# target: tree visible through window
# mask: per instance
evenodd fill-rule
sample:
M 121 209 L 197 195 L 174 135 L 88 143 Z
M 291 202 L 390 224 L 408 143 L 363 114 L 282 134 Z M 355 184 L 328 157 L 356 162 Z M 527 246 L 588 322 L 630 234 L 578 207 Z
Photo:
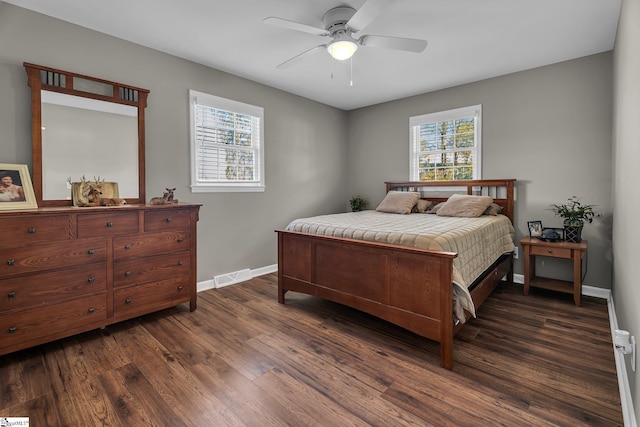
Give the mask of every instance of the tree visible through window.
M 192 192 L 210 191 L 264 191 L 263 109 L 261 108 L 201 93 L 190 91 L 191 104 L 192 146 Z
M 410 179 L 417 181 L 439 181 L 477 179 L 481 177 L 480 146 L 480 127 L 481 105 L 412 117 L 410 121 L 411 140 Z

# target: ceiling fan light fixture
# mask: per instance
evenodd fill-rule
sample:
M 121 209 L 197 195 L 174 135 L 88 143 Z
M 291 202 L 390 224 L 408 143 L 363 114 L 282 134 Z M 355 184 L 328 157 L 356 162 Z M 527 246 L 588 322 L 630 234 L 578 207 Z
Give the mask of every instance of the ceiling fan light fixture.
M 358 47 L 356 42 L 352 40 L 344 40 L 337 39 L 330 43 L 327 47 L 328 52 L 334 59 L 343 61 L 352 57 L 356 51 Z

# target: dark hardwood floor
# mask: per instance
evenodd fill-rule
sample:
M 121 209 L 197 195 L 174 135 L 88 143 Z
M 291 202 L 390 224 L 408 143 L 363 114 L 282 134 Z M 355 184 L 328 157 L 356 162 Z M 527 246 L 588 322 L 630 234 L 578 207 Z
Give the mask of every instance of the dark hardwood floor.
M 550 426 L 622 426 L 622 415 L 605 300 L 584 297 L 582 307 L 574 307 L 571 296 L 532 290 L 528 297 L 522 296 L 522 285 L 502 284 L 479 310 L 479 317 L 470 321 L 455 338 L 454 371 L 441 368 L 437 344 L 367 315 L 330 302 L 300 294 L 288 293 L 285 306 L 276 302 L 277 275 L 271 274 L 229 287 L 199 293 L 198 309 L 191 314 L 185 305 L 84 334 L 0 357 L 0 417 L 30 416 L 30 426 L 305 426 Z

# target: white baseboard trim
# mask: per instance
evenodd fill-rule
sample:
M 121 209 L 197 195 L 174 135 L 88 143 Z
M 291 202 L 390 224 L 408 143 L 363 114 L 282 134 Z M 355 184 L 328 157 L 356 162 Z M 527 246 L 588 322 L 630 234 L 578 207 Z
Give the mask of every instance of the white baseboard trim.
M 623 418 L 625 427 L 637 427 L 637 423 L 633 403 L 632 396 L 630 390 L 629 378 L 627 372 L 627 365 L 625 360 L 625 356 L 614 348 L 614 355 L 618 380 Z M 612 341 L 613 342 L 615 335 L 615 330 L 619 329 L 613 301 L 611 295 L 607 300 L 611 331 Z
M 582 290 L 582 295 L 589 296 L 608 300 L 611 296 L 611 290 L 603 288 L 583 285 Z M 520 284 L 524 284 L 524 276 L 521 274 L 514 274 L 514 283 Z
M 212 289 L 216 289 L 242 282 L 252 278 L 271 273 L 277 272 L 278 268 L 277 264 L 271 265 L 251 270 L 247 269 L 239 270 L 235 272 L 228 273 L 216 276 L 212 279 L 200 282 L 197 283 L 197 291 L 200 292 Z

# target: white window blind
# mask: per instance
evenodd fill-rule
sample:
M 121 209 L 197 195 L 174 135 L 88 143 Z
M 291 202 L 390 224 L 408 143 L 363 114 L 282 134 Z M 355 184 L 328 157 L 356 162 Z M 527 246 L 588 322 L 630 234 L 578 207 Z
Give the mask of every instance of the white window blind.
M 264 112 L 263 108 L 190 90 L 191 118 L 192 174 L 191 192 L 245 191 L 264 191 L 264 141 L 263 128 Z
M 440 181 L 474 179 L 481 179 L 481 105 L 468 107 L 417 116 L 410 118 L 410 180 L 417 181 Z

